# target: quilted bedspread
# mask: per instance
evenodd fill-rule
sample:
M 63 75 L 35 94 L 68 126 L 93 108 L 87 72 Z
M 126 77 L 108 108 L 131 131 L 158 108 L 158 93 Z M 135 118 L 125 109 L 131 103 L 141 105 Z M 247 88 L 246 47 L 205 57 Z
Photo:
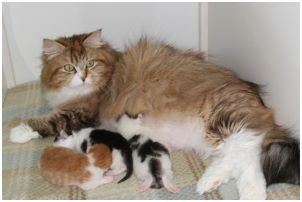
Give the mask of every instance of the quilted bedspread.
M 53 138 L 39 139 L 33 140 L 27 143 L 19 144 L 9 142 L 9 130 L 19 122 L 17 118 L 24 119 L 45 114 L 50 110 L 43 101 L 40 90 L 39 82 L 32 82 L 8 90 L 3 105 L 3 118 L 2 165 L 2 199 L 238 199 L 238 194 L 234 180 L 222 185 L 218 190 L 202 195 L 198 195 L 195 190 L 196 183 L 206 168 L 207 163 L 201 161 L 196 154 L 179 151 L 172 153 L 172 160 L 174 172 L 174 183 L 182 190 L 177 194 L 172 194 L 163 189 L 158 190 L 152 189 L 144 193 L 137 193 L 138 183 L 134 176 L 121 184 L 117 184 L 118 178 L 112 183 L 101 186 L 93 190 L 88 191 L 84 191 L 75 186 L 69 186 L 61 187 L 53 185 L 43 179 L 37 166 L 42 150 L 52 144 Z M 299 199 L 300 192 L 298 186 L 283 184 L 274 184 L 268 188 L 268 199 Z

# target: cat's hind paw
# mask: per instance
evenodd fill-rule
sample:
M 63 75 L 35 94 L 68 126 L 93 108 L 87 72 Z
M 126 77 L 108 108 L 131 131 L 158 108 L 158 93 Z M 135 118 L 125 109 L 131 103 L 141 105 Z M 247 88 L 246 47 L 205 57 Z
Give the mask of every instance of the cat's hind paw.
M 30 126 L 24 123 L 21 123 L 21 124 L 11 129 L 9 138 L 11 142 L 18 143 L 23 143 L 27 142 L 32 139 L 39 138 L 40 136 L 38 132 L 33 130 Z

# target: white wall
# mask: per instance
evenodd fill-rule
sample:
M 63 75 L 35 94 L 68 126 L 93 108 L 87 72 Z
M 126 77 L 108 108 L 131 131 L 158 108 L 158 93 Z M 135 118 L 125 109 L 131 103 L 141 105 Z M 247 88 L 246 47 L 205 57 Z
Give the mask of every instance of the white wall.
M 16 83 L 19 84 L 38 79 L 40 74 L 40 56 L 43 38 L 55 38 L 60 36 L 93 31 L 103 27 L 104 38 L 111 42 L 115 48 L 122 49 L 127 42 L 137 39 L 143 33 L 162 39 L 175 44 L 181 47 L 198 49 L 199 43 L 199 34 L 198 3 L 3 3 L 3 14 L 6 27 Z
M 266 103 L 274 109 L 276 113 L 276 118 L 279 124 L 284 124 L 295 129 L 298 134 L 299 128 L 299 3 L 209 3 L 209 60 L 214 63 L 220 64 L 228 67 L 238 73 L 241 78 L 261 84 L 265 85 L 264 90 L 268 93 L 265 97 Z
M 4 75 L 3 68 L 2 71 L 2 104 L 3 102 L 4 101 L 7 89 L 7 87 L 6 82 L 7 82 Z

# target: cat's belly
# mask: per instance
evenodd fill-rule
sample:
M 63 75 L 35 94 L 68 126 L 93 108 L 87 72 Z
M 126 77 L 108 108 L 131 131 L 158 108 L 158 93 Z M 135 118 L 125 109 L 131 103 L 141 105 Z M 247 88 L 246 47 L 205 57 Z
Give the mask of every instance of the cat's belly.
M 205 133 L 204 124 L 201 118 L 197 117 L 191 118 L 186 118 L 181 121 L 164 121 L 158 120 L 154 121 L 151 119 L 143 123 L 143 129 L 144 134 L 142 135 L 147 135 L 149 138 L 154 139 L 160 142 L 166 146 L 171 149 L 182 150 L 193 150 L 200 154 L 205 158 L 211 154 L 214 149 L 214 147 L 209 144 L 205 138 Z

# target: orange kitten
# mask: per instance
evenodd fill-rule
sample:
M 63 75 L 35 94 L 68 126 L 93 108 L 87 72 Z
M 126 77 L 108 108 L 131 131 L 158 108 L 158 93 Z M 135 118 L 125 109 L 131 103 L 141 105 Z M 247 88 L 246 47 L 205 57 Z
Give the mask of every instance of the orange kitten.
M 45 149 L 41 157 L 39 165 L 42 175 L 46 180 L 54 184 L 62 186 L 67 185 L 76 185 L 85 190 L 93 189 L 103 184 L 108 183 L 113 181 L 113 176 L 104 176 L 104 174 L 110 167 L 112 163 L 112 158 L 110 148 L 103 144 L 97 144 L 90 147 L 87 154 L 84 154 L 67 148 L 61 147 L 56 147 L 52 146 Z

